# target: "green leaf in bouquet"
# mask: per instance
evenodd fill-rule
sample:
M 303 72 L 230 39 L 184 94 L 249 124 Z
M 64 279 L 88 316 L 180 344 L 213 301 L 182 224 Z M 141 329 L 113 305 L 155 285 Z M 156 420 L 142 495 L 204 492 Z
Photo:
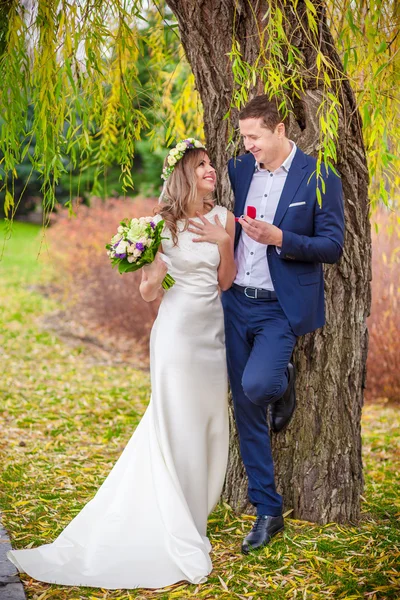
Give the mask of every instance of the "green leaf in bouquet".
M 144 263 L 148 263 L 153 262 L 153 261 L 158 250 L 159 245 L 155 244 L 145 250 L 142 255 L 141 260 L 140 262 Z
M 111 259 L 111 264 L 113 269 L 114 267 L 119 265 L 121 261 L 121 259 L 115 257 Z
M 129 263 L 123 259 L 120 263 L 118 267 L 119 273 L 121 274 L 135 271 L 139 268 L 140 268 L 137 264 L 133 263 Z

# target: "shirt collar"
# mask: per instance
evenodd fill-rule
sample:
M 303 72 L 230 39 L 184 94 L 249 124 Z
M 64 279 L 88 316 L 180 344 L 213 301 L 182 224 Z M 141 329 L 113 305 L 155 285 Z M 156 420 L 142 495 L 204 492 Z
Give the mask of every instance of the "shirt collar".
M 297 147 L 294 141 L 290 140 L 289 139 L 290 145 L 291 143 L 292 148 L 290 153 L 279 168 L 281 168 L 286 172 L 288 172 L 290 168 L 294 158 L 297 148 Z M 255 163 L 255 170 L 260 172 L 267 171 L 267 169 L 263 169 L 259 167 L 259 165 L 256 160 Z

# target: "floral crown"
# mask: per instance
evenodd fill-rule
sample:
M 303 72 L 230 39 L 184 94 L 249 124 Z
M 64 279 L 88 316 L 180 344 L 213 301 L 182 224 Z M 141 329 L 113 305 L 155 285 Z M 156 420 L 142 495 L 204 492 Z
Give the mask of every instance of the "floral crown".
M 167 180 L 172 173 L 177 163 L 184 155 L 187 150 L 192 149 L 202 149 L 206 150 L 206 147 L 199 141 L 193 138 L 187 138 L 187 139 L 180 141 L 175 147 L 171 149 L 167 157 L 167 163 L 164 167 L 161 175 L 162 179 Z

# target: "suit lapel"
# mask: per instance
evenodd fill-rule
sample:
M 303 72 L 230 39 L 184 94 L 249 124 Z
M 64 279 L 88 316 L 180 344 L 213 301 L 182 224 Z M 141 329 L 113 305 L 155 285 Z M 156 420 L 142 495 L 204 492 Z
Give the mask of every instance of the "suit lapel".
M 244 155 L 236 159 L 236 189 L 234 211 L 235 216 L 239 217 L 243 214 L 247 196 L 255 168 L 255 161 L 253 155 Z M 242 228 L 238 223 L 236 223 L 235 236 L 235 249 L 239 240 Z
M 287 176 L 277 208 L 273 222 L 278 228 L 287 210 L 293 199 L 303 180 L 306 175 L 307 171 L 305 168 L 307 166 L 307 162 L 304 153 L 298 149 L 297 150 Z
M 255 161 L 253 155 L 245 155 L 238 158 L 236 168 L 236 194 L 234 212 L 237 217 L 241 216 L 243 214 L 245 203 L 255 168 Z

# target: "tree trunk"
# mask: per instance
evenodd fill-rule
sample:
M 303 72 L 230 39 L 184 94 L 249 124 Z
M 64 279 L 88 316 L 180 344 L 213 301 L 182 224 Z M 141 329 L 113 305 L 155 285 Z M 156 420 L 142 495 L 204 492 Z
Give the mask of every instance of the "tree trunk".
M 366 321 L 370 309 L 371 248 L 367 193 L 368 177 L 360 121 L 350 84 L 346 80 L 341 83 L 340 92 L 342 104 L 338 145 L 338 169 L 342 178 L 345 202 L 346 233 L 344 254 L 339 264 L 325 267 L 326 325 L 316 332 L 300 338 L 295 349 L 294 361 L 297 368 L 297 411 L 288 429 L 272 438 L 278 488 L 283 495 L 286 510 L 293 509 L 292 517 L 321 523 L 357 521 L 359 514 L 360 495 L 363 487 L 360 425 L 368 340 Z M 217 195 L 220 203 L 230 206 L 232 198 L 226 173 L 228 125 L 224 117 L 230 106 L 234 84 L 229 58 L 234 27 L 245 60 L 251 64 L 259 52 L 259 39 L 256 34 L 255 17 L 260 24 L 269 4 L 265 1 L 253 2 L 246 0 L 166 0 L 178 21 L 183 46 L 195 76 L 204 109 L 204 120 L 207 146 L 219 175 Z M 315 67 L 315 53 L 308 43 L 307 18 L 302 18 L 303 27 L 296 30 L 296 45 L 302 53 L 308 72 L 304 97 L 296 105 L 296 116 L 289 125 L 289 135 L 303 151 L 315 155 L 319 138 L 317 112 L 321 97 L 318 81 L 310 75 Z M 239 454 L 236 431 L 233 424 L 231 431 L 231 453 L 223 497 L 237 512 L 252 512 L 247 497 L 247 481 Z M 322 52 L 340 67 L 340 62 L 330 33 L 326 26 L 324 12 L 320 2 L 316 4 Z M 296 13 L 304 15 L 305 0 L 299 0 Z M 294 22 L 286 25 L 289 35 L 294 31 Z M 234 111 L 231 119 L 238 119 Z

